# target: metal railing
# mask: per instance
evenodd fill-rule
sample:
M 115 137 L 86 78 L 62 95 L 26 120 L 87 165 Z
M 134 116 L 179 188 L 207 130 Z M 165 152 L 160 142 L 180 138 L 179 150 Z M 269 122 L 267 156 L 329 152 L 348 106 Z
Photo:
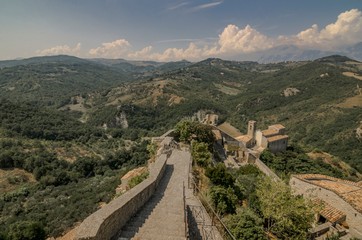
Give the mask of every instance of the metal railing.
M 216 212 L 206 198 L 201 192 L 194 180 L 195 179 L 191 179 L 194 195 L 196 195 L 211 218 L 211 226 L 215 226 L 219 231 L 222 235 L 223 239 L 227 239 L 236 240 L 236 239 L 221 219 L 221 218 Z M 208 239 L 215 239 L 213 238 L 205 238 Z M 210 237 L 210 234 L 206 235 Z
M 184 212 L 184 219 L 185 231 L 185 235 L 186 239 L 189 239 L 189 235 L 188 220 L 187 206 L 186 201 L 185 187 L 185 183 L 183 181 L 183 196 Z

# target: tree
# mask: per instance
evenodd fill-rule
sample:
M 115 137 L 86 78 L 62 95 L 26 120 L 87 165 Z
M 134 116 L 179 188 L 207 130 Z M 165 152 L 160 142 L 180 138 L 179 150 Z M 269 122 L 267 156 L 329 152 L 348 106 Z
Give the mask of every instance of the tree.
M 198 122 L 191 121 L 189 120 L 182 120 L 176 125 L 175 130 L 175 134 L 178 139 L 183 142 L 189 143 L 193 140 L 195 140 L 199 142 L 203 142 L 207 143 L 209 148 L 210 148 L 215 140 L 215 138 L 211 130 L 210 126 L 205 125 Z
M 314 213 L 310 205 L 306 203 L 304 199 L 300 196 L 295 196 L 293 195 L 289 186 L 282 182 L 272 181 L 269 177 L 264 177 L 259 180 L 256 190 L 256 194 L 260 204 L 260 209 L 266 222 L 267 230 L 271 232 L 281 239 L 306 239 L 308 230 L 313 222 L 314 218 Z
M 175 128 L 175 133 L 177 137 L 178 137 L 180 141 L 189 143 L 190 142 L 191 142 L 192 129 L 191 128 L 192 122 L 187 120 L 183 120 L 178 123 Z
M 40 240 L 45 239 L 46 235 L 44 230 L 42 226 L 37 222 L 31 221 L 21 221 L 11 225 L 9 228 L 9 232 L 7 238 L 9 240 Z
M 230 187 L 234 186 L 235 179 L 234 178 L 227 170 L 224 164 L 223 163 L 219 163 L 214 167 L 208 167 L 205 174 L 206 174 L 206 176 L 210 178 L 210 179 L 213 184 L 220 185 L 226 187 Z
M 210 191 L 211 200 L 213 205 L 217 212 L 223 215 L 223 214 L 230 213 L 235 213 L 236 209 L 237 200 L 237 196 L 235 194 L 233 189 L 231 188 L 226 188 L 219 186 L 213 186 Z
M 211 153 L 209 152 L 207 143 L 193 141 L 192 144 L 192 155 L 194 162 L 203 167 L 205 167 L 209 165 L 211 161 L 211 157 L 212 157 Z
M 266 239 L 265 234 L 263 228 L 263 220 L 251 210 L 248 208 L 242 208 L 236 212 L 238 214 L 230 215 L 226 220 L 226 224 L 229 229 L 233 235 L 237 239 L 246 239 L 255 240 Z

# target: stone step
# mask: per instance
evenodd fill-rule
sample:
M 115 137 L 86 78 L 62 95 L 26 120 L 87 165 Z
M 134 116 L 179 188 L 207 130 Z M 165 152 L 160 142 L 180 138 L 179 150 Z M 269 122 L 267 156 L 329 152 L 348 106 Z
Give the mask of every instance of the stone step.
M 185 240 L 184 215 L 183 183 L 185 183 L 187 188 L 188 171 L 190 158 L 190 154 L 179 150 L 175 150 L 167 161 L 166 171 L 164 176 L 154 194 L 144 206 L 128 223 L 123 229 L 118 240 L 138 240 L 142 239 L 149 240 Z M 188 198 L 193 198 L 192 193 L 186 190 Z
M 186 238 L 184 236 L 176 235 L 171 234 L 171 235 L 159 233 L 141 233 L 143 234 L 138 234 L 132 239 L 137 240 L 186 240 Z

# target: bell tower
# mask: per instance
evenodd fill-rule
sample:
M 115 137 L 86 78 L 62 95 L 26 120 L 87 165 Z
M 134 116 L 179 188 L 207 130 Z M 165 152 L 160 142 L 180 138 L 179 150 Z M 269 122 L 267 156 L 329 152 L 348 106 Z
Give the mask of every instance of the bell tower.
M 247 135 L 251 137 L 252 137 L 253 141 L 255 140 L 256 123 L 256 121 L 252 120 L 251 120 L 248 123 L 248 128 Z

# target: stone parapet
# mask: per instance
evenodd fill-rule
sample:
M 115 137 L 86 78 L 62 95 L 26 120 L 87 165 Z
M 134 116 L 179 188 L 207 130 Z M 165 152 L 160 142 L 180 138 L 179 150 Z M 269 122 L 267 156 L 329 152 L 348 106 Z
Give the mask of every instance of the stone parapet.
M 161 154 L 156 161 L 150 168 L 150 174 L 148 178 L 139 184 L 97 211 L 85 219 L 77 229 L 76 240 L 104 240 L 113 238 L 128 221 L 149 199 L 153 194 L 163 176 L 165 169 L 167 158 L 168 158 L 166 154 Z

